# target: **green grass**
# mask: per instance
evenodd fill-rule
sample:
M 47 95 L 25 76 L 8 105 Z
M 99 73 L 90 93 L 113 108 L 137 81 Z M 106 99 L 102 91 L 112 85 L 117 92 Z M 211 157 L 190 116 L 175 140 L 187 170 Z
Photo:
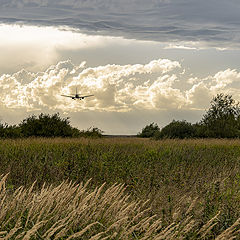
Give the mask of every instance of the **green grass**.
M 22 185 L 29 186 L 36 180 L 39 188 L 44 182 L 58 184 L 67 178 L 76 182 L 85 182 L 91 178 L 91 186 L 94 187 L 106 182 L 109 186 L 117 182 L 126 184 L 128 193 L 131 193 L 132 199 L 149 199 L 153 212 L 158 214 L 166 225 L 172 222 L 176 216 L 183 219 L 190 204 L 196 202 L 190 212 L 200 225 L 204 224 L 219 212 L 218 223 L 212 230 L 212 237 L 232 225 L 240 216 L 240 140 L 176 140 L 154 141 L 143 139 L 90 139 L 28 139 L 24 140 L 1 140 L 0 145 L 0 174 L 10 173 L 8 177 L 7 186 L 9 191 L 13 190 Z

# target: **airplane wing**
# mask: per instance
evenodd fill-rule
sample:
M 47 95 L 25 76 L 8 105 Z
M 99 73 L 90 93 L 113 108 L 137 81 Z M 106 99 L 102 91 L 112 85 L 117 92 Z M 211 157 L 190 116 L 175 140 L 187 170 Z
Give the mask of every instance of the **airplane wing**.
M 95 95 L 88 95 L 84 96 L 79 97 L 82 98 L 94 96 Z
M 64 95 L 60 95 L 66 97 L 70 97 L 71 98 L 75 96 Z

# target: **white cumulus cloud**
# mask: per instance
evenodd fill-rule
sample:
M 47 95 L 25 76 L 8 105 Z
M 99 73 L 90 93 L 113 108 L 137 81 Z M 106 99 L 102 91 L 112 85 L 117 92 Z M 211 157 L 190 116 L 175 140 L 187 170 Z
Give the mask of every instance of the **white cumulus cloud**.
M 46 71 L 34 73 L 24 70 L 18 72 L 13 74 L 4 74 L 0 76 L 0 107 L 6 107 L 9 109 L 21 109 L 25 111 L 35 111 L 39 110 L 73 112 L 90 111 L 123 112 L 145 110 L 173 111 L 174 110 L 205 110 L 209 105 L 210 101 L 213 96 L 220 92 L 234 95 L 235 99 L 238 100 L 239 87 L 240 79 L 240 73 L 235 70 L 228 69 L 224 71 L 220 71 L 214 75 L 203 78 L 194 77 L 189 79 L 182 74 L 182 68 L 179 62 L 166 59 L 157 59 L 145 64 L 134 64 L 122 65 L 110 64 L 102 66 L 92 67 L 88 67 L 85 61 L 78 65 L 74 65 L 70 60 L 66 61 L 62 61 L 55 65 L 50 66 Z M 64 98 L 61 94 L 69 95 L 75 93 L 77 87 L 79 94 L 93 94 L 95 96 L 81 101 L 75 101 L 70 98 Z M 180 81 L 184 81 L 190 85 L 189 89 L 181 88 Z
M 144 75 L 159 74 L 160 76 L 166 73 L 181 68 L 178 62 L 165 59 L 158 59 L 145 64 L 121 65 L 109 65 L 94 67 L 86 67 L 84 62 L 77 67 L 69 61 L 63 61 L 49 67 L 45 72 L 33 73 L 23 70 L 11 75 L 2 75 L 0 78 L 1 86 L 0 90 L 1 94 L 0 103 L 10 108 L 25 108 L 28 110 L 32 110 L 44 108 L 53 109 L 59 109 L 67 111 L 78 111 L 87 109 L 113 111 L 123 111 L 131 109 L 135 102 L 139 100 L 139 90 L 142 86 L 133 76 L 138 75 Z M 81 94 L 94 94 L 94 98 L 90 98 L 86 101 L 79 102 L 64 98 L 60 94 L 70 94 L 75 93 L 76 87 Z M 145 95 L 153 94 L 146 89 Z M 147 84 L 143 83 L 143 87 Z

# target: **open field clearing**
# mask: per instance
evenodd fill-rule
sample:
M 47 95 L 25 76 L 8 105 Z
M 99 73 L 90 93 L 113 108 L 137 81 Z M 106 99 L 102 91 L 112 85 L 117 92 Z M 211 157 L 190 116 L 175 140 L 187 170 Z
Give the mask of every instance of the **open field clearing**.
M 176 140 L 154 141 L 142 139 L 119 139 L 36 139 L 14 140 L 1 140 L 0 145 L 0 174 L 2 174 L 0 191 L 1 211 L 0 239 L 45 239 L 107 239 L 230 239 L 235 235 L 239 240 L 240 196 L 240 140 Z M 31 187 L 36 179 L 35 186 Z M 9 172 L 7 177 L 2 177 Z M 69 183 L 64 180 L 73 181 Z

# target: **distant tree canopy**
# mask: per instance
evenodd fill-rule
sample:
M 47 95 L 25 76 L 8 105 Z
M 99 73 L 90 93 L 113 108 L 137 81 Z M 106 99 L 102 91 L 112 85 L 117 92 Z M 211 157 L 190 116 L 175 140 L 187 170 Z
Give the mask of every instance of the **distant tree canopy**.
M 154 137 L 156 133 L 157 134 L 158 133 L 160 129 L 157 124 L 153 122 L 154 123 L 151 123 L 143 128 L 141 132 L 137 134 L 139 135 L 137 135 L 138 137 L 147 138 Z
M 200 120 L 200 125 L 202 125 L 202 129 L 204 132 L 206 137 L 223 138 L 229 138 L 240 137 L 240 108 L 239 103 L 234 100 L 231 95 L 225 95 L 221 93 L 212 99 L 210 108 L 203 117 L 201 121 Z
M 210 107 L 206 112 L 198 123 L 192 124 L 184 120 L 180 121 L 176 121 L 174 120 L 169 124 L 161 129 L 162 130 L 156 128 L 156 123 L 155 125 L 151 124 L 142 129 L 142 133 L 137 135 L 140 137 L 154 137 L 155 139 L 172 138 L 229 138 L 233 138 L 240 137 L 240 108 L 239 103 L 234 100 L 231 95 L 227 95 L 220 93 L 212 99 Z M 153 129 L 155 130 L 153 135 Z
M 30 116 L 25 119 L 17 126 L 16 125 L 10 126 L 6 124 L 0 124 L 0 137 L 5 138 L 9 138 L 32 137 L 101 137 L 103 132 L 99 129 L 95 127 L 89 129 L 85 131 L 84 130 L 80 131 L 80 130 L 71 126 L 70 123 L 69 118 L 61 118 L 58 112 L 52 115 L 42 113 L 38 116 L 34 115 Z
M 137 137 L 161 139 L 166 138 L 221 138 L 233 138 L 240 137 L 240 104 L 234 100 L 231 95 L 227 95 L 220 93 L 212 99 L 210 107 L 206 112 L 198 123 L 192 124 L 184 120 L 180 121 L 176 121 L 174 120 L 166 126 L 160 129 L 157 124 L 153 122 L 143 128 L 141 132 L 138 133 Z M 3 138 L 37 137 L 101 137 L 103 132 L 99 129 L 95 127 L 90 128 L 86 131 L 75 128 L 70 125 L 69 118 L 61 118 L 58 112 L 52 115 L 42 113 L 38 116 L 32 115 L 23 120 L 19 125 L 9 125 L 0 123 L 0 137 Z
M 0 137 L 5 138 L 19 138 L 21 135 L 21 130 L 18 126 L 14 125 L 10 126 L 8 124 L 4 124 L 0 123 Z
M 184 120 L 182 121 L 177 121 L 173 120 L 171 123 L 161 129 L 161 130 L 156 136 L 157 139 L 164 138 L 171 138 L 169 139 L 177 138 L 181 139 L 194 137 L 195 133 L 195 131 L 194 126 L 190 123 Z
M 58 113 L 51 115 L 47 114 L 43 114 L 41 113 L 38 117 L 34 115 L 31 116 L 23 120 L 19 125 L 21 132 L 24 137 L 28 137 L 32 136 L 39 137 L 71 137 L 78 133 L 78 130 L 72 127 L 71 126 L 68 118 L 61 118 L 59 114 L 60 113 Z
M 102 137 L 103 131 L 96 127 L 92 127 L 88 128 L 85 132 L 85 130 L 80 131 L 79 136 L 82 137 L 90 137 L 97 138 Z

